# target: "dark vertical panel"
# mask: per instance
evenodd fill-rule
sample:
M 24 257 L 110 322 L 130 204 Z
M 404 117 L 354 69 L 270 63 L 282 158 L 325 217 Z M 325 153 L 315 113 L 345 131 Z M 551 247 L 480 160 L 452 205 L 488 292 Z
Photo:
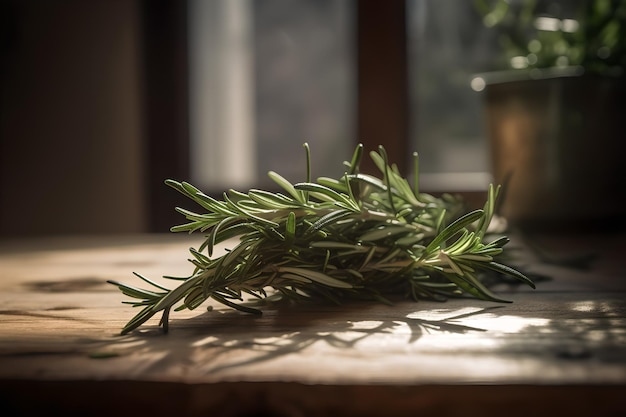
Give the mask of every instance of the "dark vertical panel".
M 0 0 L 0 160 L 0 234 L 19 235 L 132 233 L 146 231 L 144 172 L 144 157 L 142 151 L 142 95 L 140 91 L 140 63 L 139 1 L 27 0 Z
M 357 5 L 357 29 L 358 113 L 357 127 L 358 141 L 364 144 L 367 151 L 374 150 L 380 145 L 384 146 L 391 161 L 396 163 L 402 172 L 406 173 L 410 155 L 408 147 L 408 92 L 406 37 L 406 6 L 404 0 L 379 1 L 375 0 L 358 0 Z M 363 171 L 367 172 L 375 169 L 368 158 L 364 158 Z
M 145 139 L 147 163 L 146 179 L 148 198 L 149 229 L 153 232 L 163 232 L 184 220 L 174 211 L 174 207 L 186 203 L 185 199 L 163 183 L 165 179 L 189 180 L 189 163 L 188 94 L 187 21 L 187 2 L 180 0 L 144 0 L 142 4 L 143 16 L 144 55 Z
M 4 107 L 7 82 L 8 62 L 15 59 L 15 51 L 18 40 L 18 9 L 14 1 L 2 1 L 0 4 L 0 156 L 10 153 L 10 146 L 3 129 L 1 126 L 6 109 Z M 2 234 L 2 221 L 5 217 L 4 211 L 10 202 L 7 198 L 5 189 L 0 189 L 0 234 Z M 6 183 L 9 179 L 5 169 L 0 169 L 0 187 L 4 188 Z

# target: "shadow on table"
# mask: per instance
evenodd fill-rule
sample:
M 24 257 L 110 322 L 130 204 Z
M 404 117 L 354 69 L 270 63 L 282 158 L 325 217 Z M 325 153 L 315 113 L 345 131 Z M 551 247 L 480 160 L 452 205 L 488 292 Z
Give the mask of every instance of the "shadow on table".
M 140 329 L 126 336 L 122 336 L 107 347 L 119 355 L 135 353 L 155 353 L 155 361 L 152 366 L 156 369 L 166 369 L 186 363 L 201 367 L 204 373 L 214 373 L 247 365 L 260 364 L 301 352 L 315 345 L 319 352 L 331 349 L 359 349 L 359 344 L 365 343 L 375 335 L 378 343 L 388 343 L 403 346 L 413 344 L 427 334 L 462 334 L 470 332 L 482 332 L 486 330 L 462 324 L 461 320 L 501 308 L 501 305 L 456 310 L 442 309 L 428 309 L 429 314 L 435 313 L 432 319 L 414 317 L 417 313 L 413 303 L 402 303 L 402 308 L 377 304 L 355 302 L 340 306 L 313 304 L 286 305 L 280 303 L 265 310 L 262 316 L 250 316 L 233 311 L 210 311 L 192 318 L 172 320 L 168 335 L 156 327 Z M 407 304 L 414 306 L 412 310 L 406 310 Z

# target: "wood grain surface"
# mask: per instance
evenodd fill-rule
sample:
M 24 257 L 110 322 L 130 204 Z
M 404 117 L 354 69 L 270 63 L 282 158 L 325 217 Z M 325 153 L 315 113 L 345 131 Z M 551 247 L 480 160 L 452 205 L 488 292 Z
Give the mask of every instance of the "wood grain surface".
M 441 302 L 396 300 L 393 306 L 358 301 L 340 306 L 316 303 L 294 305 L 261 303 L 262 316 L 251 316 L 215 304 L 210 312 L 204 305 L 192 312 L 172 313 L 168 335 L 157 329 L 158 316 L 130 334 L 121 337 L 118 332 L 136 311 L 121 302 L 127 299 L 106 279 L 141 284 L 132 271 L 157 279 L 163 275 L 189 276 L 188 247 L 200 245 L 199 237 L 183 235 L 155 235 L 5 239 L 0 242 L 0 398 L 15 415 L 40 412 L 44 403 L 67 414 L 104 411 L 121 415 L 139 405 L 160 416 L 176 404 L 183 415 L 299 415 L 380 415 L 381 408 L 399 415 L 433 412 L 437 415 L 483 415 L 497 405 L 516 404 L 506 413 L 512 416 L 557 406 L 574 414 L 599 410 L 611 415 L 626 411 L 626 278 L 620 267 L 626 249 L 623 235 L 515 237 L 510 247 L 516 264 L 537 280 L 537 290 L 509 283 L 498 284 L 492 289 L 514 303 L 499 304 L 471 299 L 458 299 Z M 168 394 L 167 406 L 157 404 Z M 540 406 L 527 396 L 544 401 Z M 38 396 L 43 402 L 26 400 Z

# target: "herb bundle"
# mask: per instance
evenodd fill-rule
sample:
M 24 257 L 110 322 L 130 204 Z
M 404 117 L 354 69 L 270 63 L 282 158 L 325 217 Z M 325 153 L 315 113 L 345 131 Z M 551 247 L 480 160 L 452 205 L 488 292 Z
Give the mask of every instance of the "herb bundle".
M 150 285 L 152 289 L 143 289 L 114 281 L 108 281 L 134 300 L 125 302 L 141 309 L 122 329 L 122 334 L 132 331 L 162 311 L 161 325 L 167 332 L 170 310 L 195 309 L 209 298 L 243 312 L 260 314 L 259 310 L 240 304 L 246 294 L 261 299 L 277 296 L 298 300 L 323 299 L 338 303 L 345 299 L 366 299 L 390 303 L 387 297 L 398 293 L 413 299 L 444 300 L 465 295 L 497 302 L 507 302 L 490 291 L 480 280 L 481 273 L 492 271 L 513 277 L 533 287 L 533 282 L 520 272 L 496 261 L 509 239 L 502 236 L 486 243 L 487 230 L 493 215 L 499 187 L 490 186 L 483 210 L 464 212 L 461 199 L 446 195 L 439 198 L 418 190 L 418 156 L 414 154 L 414 175 L 412 187 L 400 173 L 396 165 L 390 164 L 383 146 L 369 155 L 381 173 L 380 178 L 359 172 L 364 146 L 357 147 L 344 175 L 337 179 L 325 177 L 311 180 L 310 149 L 306 143 L 306 182 L 293 184 L 272 170 L 268 175 L 284 190 L 277 193 L 256 189 L 244 193 L 233 190 L 224 193 L 221 200 L 210 197 L 189 183 L 166 180 L 167 184 L 191 199 L 203 209 L 201 213 L 176 208 L 189 222 L 171 228 L 173 232 L 202 232 L 206 237 L 198 249 L 190 248 L 194 270 L 188 278 L 163 277 L 179 281 L 177 288 L 169 289 L 139 274 L 134 274 Z M 215 246 L 232 238 L 239 238 L 238 244 L 220 257 L 212 257 Z

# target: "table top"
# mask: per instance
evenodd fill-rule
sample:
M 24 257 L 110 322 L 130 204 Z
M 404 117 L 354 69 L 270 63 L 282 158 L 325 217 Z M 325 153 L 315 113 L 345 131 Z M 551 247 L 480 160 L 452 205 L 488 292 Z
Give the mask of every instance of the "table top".
M 120 330 L 137 310 L 121 302 L 128 299 L 105 280 L 142 284 L 131 272 L 137 272 L 156 280 L 163 275 L 186 276 L 193 271 L 187 248 L 199 246 L 201 236 L 152 234 L 124 236 L 84 236 L 0 239 L 0 386 L 6 397 L 17 398 L 29 390 L 53 402 L 65 384 L 80 382 L 85 399 L 91 391 L 139 384 L 152 394 L 186 388 L 186 399 L 196 390 L 245 394 L 250 401 L 269 400 L 299 387 L 317 392 L 307 415 L 323 403 L 338 410 L 343 396 L 359 396 L 363 416 L 375 400 L 387 409 L 414 411 L 420 396 L 406 397 L 407 389 L 429 394 L 428 408 L 437 397 L 442 408 L 450 386 L 459 398 L 473 398 L 478 415 L 497 394 L 500 402 L 519 394 L 519 387 L 544 387 L 533 392 L 536 398 L 557 388 L 570 388 L 567 395 L 570 408 L 581 410 L 571 390 L 585 388 L 586 398 L 594 392 L 608 411 L 626 411 L 616 392 L 626 388 L 626 277 L 620 266 L 626 244 L 623 233 L 576 236 L 513 235 L 509 249 L 518 267 L 536 279 L 537 289 L 505 282 L 493 287 L 494 292 L 514 302 L 501 304 L 471 299 L 456 299 L 443 302 L 396 300 L 392 306 L 369 302 L 352 302 L 341 306 L 313 303 L 294 305 L 260 303 L 263 316 L 252 316 L 218 305 L 185 312 L 171 312 L 169 334 L 161 333 L 157 316 L 135 331 L 121 337 Z M 204 410 L 209 410 L 209 395 L 201 394 Z M 32 409 L 15 399 L 13 409 Z M 476 387 L 491 387 L 482 398 Z M 301 397 L 293 407 L 306 407 Z M 164 412 L 168 407 L 161 405 L 154 408 Z M 283 410 L 281 415 L 298 415 Z M 243 403 L 234 401 L 235 410 Z M 69 400 L 57 403 L 67 407 Z M 473 408 L 465 406 L 468 416 Z

